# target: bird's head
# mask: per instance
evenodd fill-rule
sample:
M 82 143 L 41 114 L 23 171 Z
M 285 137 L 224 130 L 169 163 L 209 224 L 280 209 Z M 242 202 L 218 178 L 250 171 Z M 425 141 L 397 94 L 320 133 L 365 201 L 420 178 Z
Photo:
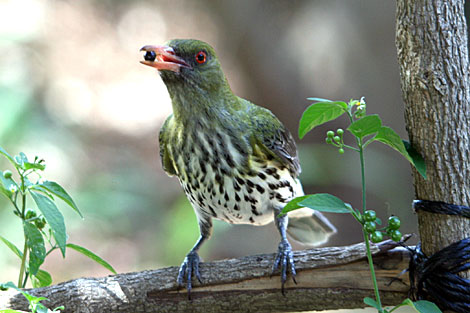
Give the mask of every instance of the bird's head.
M 199 40 L 189 39 L 176 39 L 168 41 L 164 46 L 146 45 L 140 49 L 145 52 L 144 59 L 141 63 L 155 68 L 159 71 L 162 78 L 169 90 L 170 94 L 173 92 L 180 92 L 180 88 L 190 89 L 194 89 L 194 92 L 211 93 L 224 87 L 228 86 L 219 62 L 212 47 L 208 44 Z

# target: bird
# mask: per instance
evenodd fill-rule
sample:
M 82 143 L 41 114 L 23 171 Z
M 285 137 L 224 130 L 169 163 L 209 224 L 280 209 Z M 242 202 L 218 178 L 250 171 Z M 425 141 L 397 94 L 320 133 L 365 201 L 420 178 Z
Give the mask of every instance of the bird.
M 271 272 L 280 271 L 282 294 L 289 272 L 295 282 L 296 273 L 292 247 L 287 237 L 287 232 L 292 239 L 311 247 L 325 242 L 337 230 L 320 212 L 305 208 L 280 215 L 283 208 L 291 199 L 304 195 L 299 176 L 301 170 L 295 142 L 290 132 L 271 111 L 235 95 L 231 89 L 214 50 L 208 43 L 194 39 L 173 39 L 162 45 L 146 45 L 140 49 L 145 53 L 141 63 L 157 69 L 167 89 L 171 99 L 173 112 L 165 121 L 159 132 L 160 155 L 163 169 L 170 176 L 176 176 L 195 212 L 199 226 L 200 236 L 186 256 L 179 269 L 177 279 L 178 286 L 186 288 L 190 299 L 193 285 L 193 275 L 202 283 L 199 267 L 201 261 L 198 251 L 203 243 L 211 237 L 214 218 L 233 224 L 263 225 L 274 222 L 280 234 L 280 241 Z

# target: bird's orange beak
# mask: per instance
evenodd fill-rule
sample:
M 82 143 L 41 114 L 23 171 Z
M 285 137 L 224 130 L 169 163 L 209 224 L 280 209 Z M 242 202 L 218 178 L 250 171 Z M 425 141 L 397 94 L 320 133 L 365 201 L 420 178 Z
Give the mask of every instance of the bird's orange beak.
M 140 63 L 156 68 L 158 70 L 167 70 L 175 72 L 179 72 L 182 67 L 190 68 L 190 65 L 186 63 L 183 59 L 175 55 L 173 48 L 166 46 L 158 46 L 146 45 L 139 50 L 147 52 L 144 56 L 145 61 L 140 61 Z

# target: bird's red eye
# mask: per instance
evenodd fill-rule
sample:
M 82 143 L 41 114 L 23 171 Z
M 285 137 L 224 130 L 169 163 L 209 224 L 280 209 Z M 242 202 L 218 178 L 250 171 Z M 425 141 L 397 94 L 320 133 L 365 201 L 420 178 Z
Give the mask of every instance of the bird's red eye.
M 195 57 L 197 63 L 202 64 L 206 62 L 207 56 L 206 52 L 202 51 L 201 51 L 197 53 Z

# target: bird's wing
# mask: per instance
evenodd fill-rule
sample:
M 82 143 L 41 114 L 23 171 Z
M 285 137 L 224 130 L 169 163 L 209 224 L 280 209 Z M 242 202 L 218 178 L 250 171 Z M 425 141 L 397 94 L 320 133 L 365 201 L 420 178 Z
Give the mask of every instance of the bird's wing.
M 164 169 L 166 173 L 170 176 L 176 175 L 176 171 L 173 166 L 167 147 L 168 139 L 168 126 L 173 118 L 173 115 L 170 115 L 166 120 L 160 130 L 159 136 L 160 154 L 163 169 Z
M 265 108 L 254 106 L 250 115 L 252 120 L 255 140 L 258 145 L 273 156 L 284 165 L 297 177 L 301 171 L 300 165 L 297 153 L 297 148 L 293 137 L 286 127 L 280 122 L 274 114 Z

